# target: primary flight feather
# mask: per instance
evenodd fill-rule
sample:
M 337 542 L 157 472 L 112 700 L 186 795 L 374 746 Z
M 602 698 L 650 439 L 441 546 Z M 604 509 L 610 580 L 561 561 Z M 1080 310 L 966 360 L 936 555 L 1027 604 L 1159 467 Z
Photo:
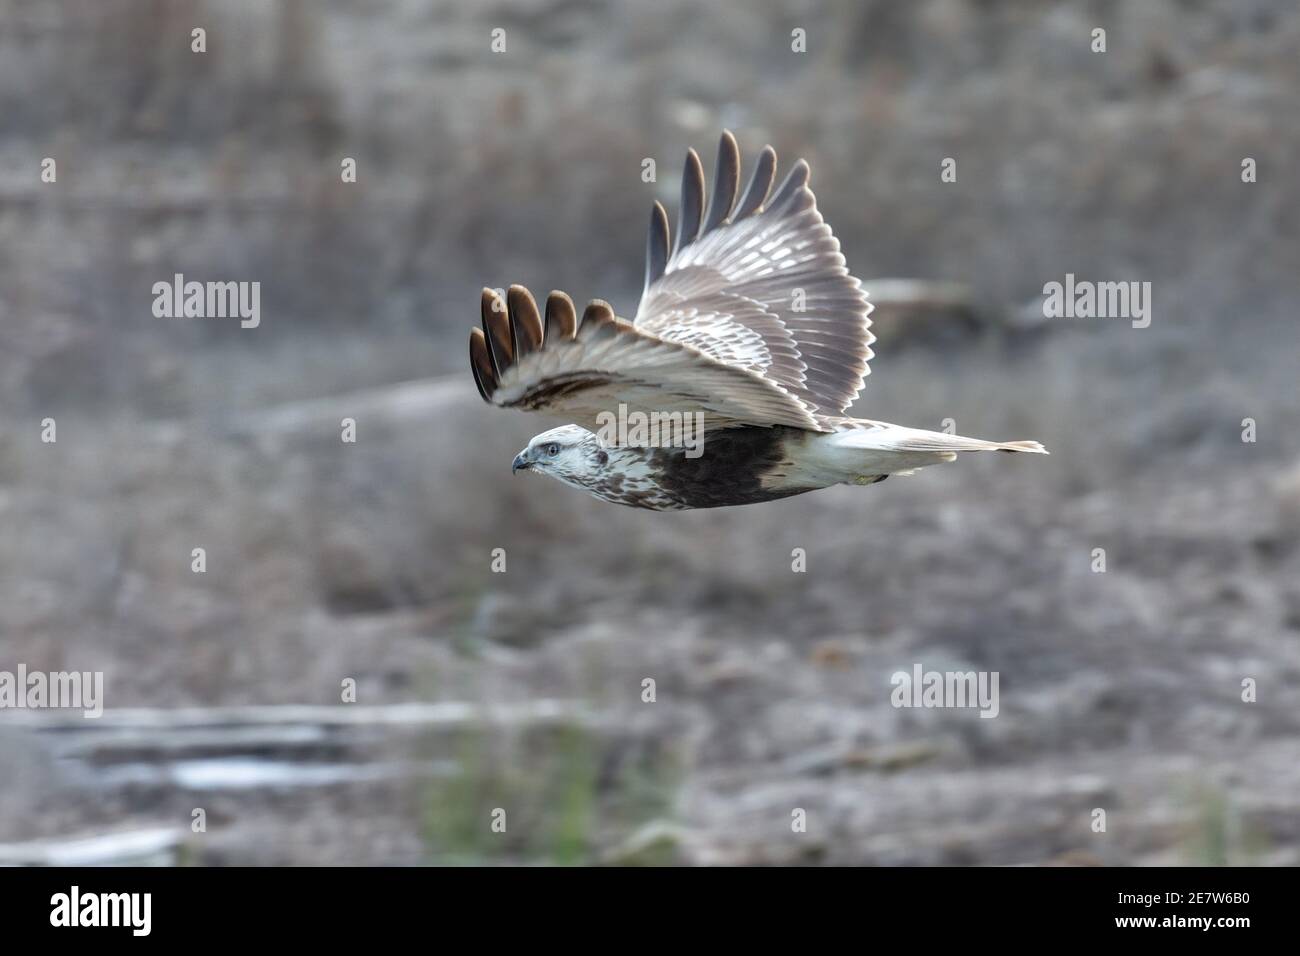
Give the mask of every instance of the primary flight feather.
M 647 241 L 645 286 L 634 320 L 620 319 L 606 302 L 594 299 L 579 316 L 567 294 L 552 291 L 541 311 L 528 290 L 512 285 L 504 298 L 484 288 L 481 303 L 482 327 L 471 330 L 470 355 L 473 378 L 485 402 L 565 416 L 576 422 L 536 435 L 511 466 L 547 474 L 607 501 L 658 511 L 757 503 L 844 483 L 867 484 L 956 457 L 958 451 L 1046 452 L 1036 441 L 992 442 L 843 416 L 863 386 L 871 357 L 870 304 L 857 279 L 848 273 L 838 242 L 816 208 L 806 161 L 797 161 L 775 192 L 776 154 L 766 146 L 739 200 L 740 158 L 735 138 L 724 131 L 719 148 L 712 201 L 706 205 L 704 173 L 695 150 L 688 150 L 675 237 L 663 206 L 655 202 Z

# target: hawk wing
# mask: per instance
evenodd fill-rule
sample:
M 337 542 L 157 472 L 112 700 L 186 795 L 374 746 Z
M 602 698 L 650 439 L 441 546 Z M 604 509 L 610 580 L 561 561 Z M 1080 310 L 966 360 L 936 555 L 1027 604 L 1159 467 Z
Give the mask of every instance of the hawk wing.
M 852 404 L 863 385 L 871 356 L 870 304 L 857 279 L 849 274 L 837 241 L 819 212 L 808 184 L 809 166 L 798 160 L 770 200 L 777 156 L 769 145 L 761 152 L 745 195 L 736 203 L 740 166 L 739 149 L 731 132 L 724 132 L 719 147 L 713 197 L 705 216 L 705 183 L 700 161 L 693 149 L 687 152 L 677 233 L 670 253 L 668 220 L 662 205 L 655 203 L 647 242 L 646 283 L 635 321 L 636 327 L 665 341 L 687 344 L 722 363 L 758 374 L 821 415 L 839 415 Z
M 726 363 L 685 341 L 669 341 L 616 317 L 608 304 L 597 299 L 588 305 L 580 321 L 569 297 L 561 292 L 550 293 L 543 318 L 527 288 L 512 285 L 504 301 L 493 289 L 482 290 L 482 329 L 471 329 L 470 356 L 474 380 L 483 399 L 495 405 L 562 414 L 595 431 L 601 412 L 617 412 L 620 406 L 641 413 L 703 413 L 705 429 L 743 425 L 783 425 L 821 431 L 810 407 L 772 380 L 744 366 Z

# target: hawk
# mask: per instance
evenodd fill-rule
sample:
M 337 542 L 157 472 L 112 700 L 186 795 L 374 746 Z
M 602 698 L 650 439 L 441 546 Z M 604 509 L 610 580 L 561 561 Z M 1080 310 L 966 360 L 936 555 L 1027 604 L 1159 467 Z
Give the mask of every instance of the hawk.
M 870 484 L 972 451 L 1047 453 L 1037 441 L 993 442 L 844 416 L 862 388 L 872 354 L 868 296 L 846 267 L 838 242 L 816 207 L 806 161 L 798 160 L 775 191 L 776 153 L 765 146 L 739 199 L 740 157 L 735 137 L 724 130 L 719 147 L 711 201 L 707 203 L 702 163 L 693 148 L 687 153 L 675 236 L 662 204 L 654 203 L 647 242 L 644 290 L 633 320 L 620 319 L 605 300 L 593 300 L 580 315 L 564 292 L 551 292 L 542 310 L 524 287 L 512 285 L 505 296 L 483 289 L 480 328 L 470 331 L 470 365 L 480 396 L 490 404 L 563 416 L 576 422 L 540 433 L 515 457 L 511 470 L 540 472 L 613 503 L 661 511 L 741 505 L 774 500 L 839 484 Z

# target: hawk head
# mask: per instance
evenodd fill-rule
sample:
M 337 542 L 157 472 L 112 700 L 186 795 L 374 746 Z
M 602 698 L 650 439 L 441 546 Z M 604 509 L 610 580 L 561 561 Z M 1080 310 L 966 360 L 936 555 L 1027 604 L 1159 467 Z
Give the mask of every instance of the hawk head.
M 658 473 L 652 461 L 652 449 L 604 444 L 596 433 L 571 423 L 539 434 L 513 459 L 512 472 L 526 470 L 547 475 L 608 502 L 662 510 L 681 508 L 680 503 L 660 486 Z
M 513 458 L 512 471 L 529 470 L 546 474 L 563 482 L 589 490 L 609 468 L 609 455 L 594 433 L 577 425 L 570 424 L 558 427 L 534 436 L 526 448 Z

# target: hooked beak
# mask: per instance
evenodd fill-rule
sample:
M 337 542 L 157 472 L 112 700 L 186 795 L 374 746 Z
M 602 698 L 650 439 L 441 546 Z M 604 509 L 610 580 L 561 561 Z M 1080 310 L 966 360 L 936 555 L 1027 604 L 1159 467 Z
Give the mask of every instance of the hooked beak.
M 522 469 L 528 469 L 532 466 L 526 455 L 526 449 L 516 455 L 512 463 L 512 474 L 517 472 Z

